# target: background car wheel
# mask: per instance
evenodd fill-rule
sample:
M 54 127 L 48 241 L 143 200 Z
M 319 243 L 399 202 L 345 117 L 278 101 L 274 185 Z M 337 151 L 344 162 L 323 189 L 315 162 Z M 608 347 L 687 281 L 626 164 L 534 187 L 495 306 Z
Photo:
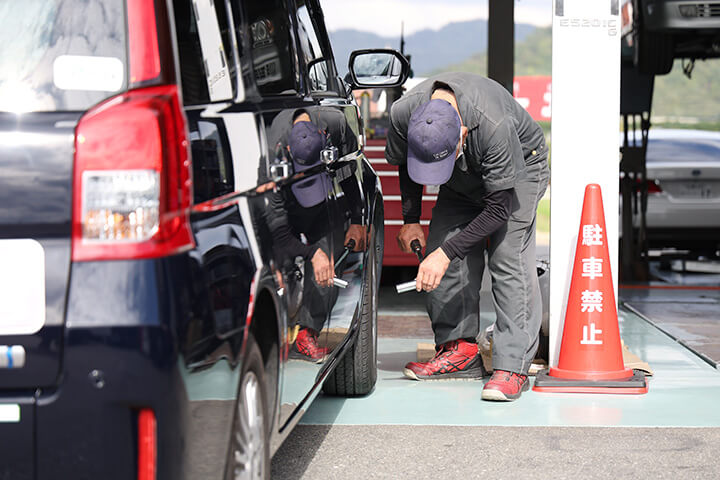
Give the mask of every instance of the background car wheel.
M 260 351 L 253 337 L 249 335 L 238 393 L 231 440 L 228 478 L 233 480 L 270 479 L 268 414 L 265 373 Z
M 378 287 L 377 274 L 378 270 L 376 258 L 378 250 L 377 239 L 383 237 L 376 232 L 375 237 L 375 243 L 367 263 L 368 269 L 363 282 L 363 294 L 361 308 L 359 316 L 359 330 L 355 342 L 344 355 L 337 366 L 330 374 L 323 384 L 323 391 L 330 395 L 349 396 L 364 395 L 370 392 L 375 385 L 377 378 L 377 305 Z
M 668 73 L 672 70 L 673 62 L 673 46 L 672 39 L 669 35 L 650 32 L 642 32 L 636 38 L 640 37 L 635 44 L 635 53 L 634 61 L 640 73 L 648 74 L 663 75 Z

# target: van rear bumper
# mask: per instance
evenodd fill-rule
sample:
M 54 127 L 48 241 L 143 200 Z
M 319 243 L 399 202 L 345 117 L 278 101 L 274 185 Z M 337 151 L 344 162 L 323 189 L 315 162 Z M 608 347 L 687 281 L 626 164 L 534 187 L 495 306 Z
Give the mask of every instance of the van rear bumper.
M 0 431 L 5 440 L 0 455 L 0 478 L 11 478 L 15 480 L 73 478 L 133 479 L 137 477 L 137 413 L 140 408 L 153 408 L 157 418 L 158 452 L 158 478 L 184 478 L 181 469 L 186 425 L 184 420 L 187 401 L 170 335 L 166 329 L 155 327 L 68 329 L 66 339 L 64 374 L 60 386 L 52 389 L 0 394 Z M 11 417 L 16 405 L 19 414 L 16 419 Z

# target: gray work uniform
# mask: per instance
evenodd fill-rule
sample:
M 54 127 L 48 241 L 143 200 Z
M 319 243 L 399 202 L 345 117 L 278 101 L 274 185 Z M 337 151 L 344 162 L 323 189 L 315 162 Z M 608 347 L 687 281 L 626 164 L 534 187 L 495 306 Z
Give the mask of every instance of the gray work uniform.
M 463 157 L 457 159 L 451 180 L 441 186 L 430 224 L 427 251 L 431 252 L 468 225 L 484 208 L 483 197 L 489 192 L 514 189 L 509 221 L 463 256 L 453 259 L 438 288 L 428 294 L 427 307 L 431 319 L 437 345 L 462 338 L 476 338 L 479 333 L 479 294 L 484 266 L 484 252 L 487 247 L 494 305 L 497 317 L 493 337 L 493 367 L 526 375 L 537 349 L 542 307 L 536 268 L 535 221 L 537 206 L 547 187 L 549 176 L 547 149 L 541 128 L 501 85 L 484 77 L 462 73 L 447 73 L 430 78 L 414 88 L 393 104 L 385 156 L 390 164 L 403 165 L 407 160 L 407 133 L 410 116 L 419 105 L 429 101 L 436 81 L 447 84 L 455 94 L 463 123 L 469 130 Z

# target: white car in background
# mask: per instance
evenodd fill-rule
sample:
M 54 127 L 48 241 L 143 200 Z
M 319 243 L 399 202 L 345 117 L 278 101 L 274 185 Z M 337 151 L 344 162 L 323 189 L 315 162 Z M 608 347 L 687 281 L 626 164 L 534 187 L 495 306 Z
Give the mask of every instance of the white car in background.
M 647 152 L 648 199 L 646 219 L 648 243 L 650 249 L 673 248 L 706 255 L 715 255 L 720 248 L 720 132 L 676 129 L 650 129 Z M 639 215 L 634 218 L 635 225 L 639 226 Z

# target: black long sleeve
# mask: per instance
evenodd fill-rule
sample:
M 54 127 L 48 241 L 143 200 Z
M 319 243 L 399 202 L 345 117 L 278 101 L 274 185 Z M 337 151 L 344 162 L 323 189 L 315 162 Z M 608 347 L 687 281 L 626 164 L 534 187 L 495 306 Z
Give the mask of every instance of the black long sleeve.
M 422 200 L 423 186 L 412 181 L 409 176 L 406 164 L 399 165 L 399 178 L 401 194 L 403 219 L 405 224 L 414 223 L 419 223 L 422 211 Z
M 355 176 L 351 175 L 346 179 L 341 181 L 340 185 L 343 191 L 346 203 L 346 207 L 349 211 L 352 224 L 363 224 L 363 206 L 362 197 L 360 191 L 360 187 Z
M 479 243 L 485 238 L 506 223 L 510 215 L 514 188 L 487 193 L 484 198 L 485 206 L 479 215 L 474 219 L 458 234 L 444 242 L 440 247 L 451 260 L 457 257 L 463 258 Z
M 279 192 L 271 192 L 268 197 L 268 203 L 265 209 L 266 220 L 271 234 L 274 239 L 273 244 L 276 250 L 275 255 L 281 262 L 288 258 L 292 258 L 299 255 L 308 261 L 318 248 L 314 245 L 306 245 L 293 233 L 285 206 L 285 201 Z

